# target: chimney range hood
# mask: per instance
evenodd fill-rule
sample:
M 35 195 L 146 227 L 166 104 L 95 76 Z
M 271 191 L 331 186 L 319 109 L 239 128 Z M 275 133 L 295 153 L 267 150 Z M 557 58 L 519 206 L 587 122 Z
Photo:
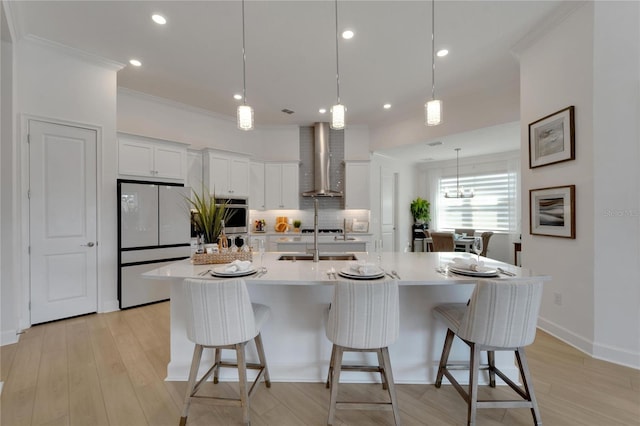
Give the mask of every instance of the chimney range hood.
M 303 192 L 302 195 L 306 197 L 343 197 L 343 192 L 332 190 L 330 187 L 330 161 L 329 140 L 330 128 L 329 123 L 315 123 L 314 128 L 314 189 L 311 191 Z

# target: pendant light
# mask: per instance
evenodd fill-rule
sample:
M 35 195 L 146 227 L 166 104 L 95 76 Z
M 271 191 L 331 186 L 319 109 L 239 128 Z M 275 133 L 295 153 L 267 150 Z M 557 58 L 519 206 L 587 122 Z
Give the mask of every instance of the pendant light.
M 254 129 L 254 115 L 253 108 L 246 104 L 246 64 L 245 41 L 245 13 L 244 0 L 242 0 L 242 43 L 243 65 L 243 105 L 238 106 L 237 111 L 237 125 L 239 129 L 247 131 Z
M 435 126 L 441 124 L 442 120 L 442 101 L 435 98 L 435 25 L 435 0 L 432 0 L 432 11 L 431 15 L 432 19 L 432 31 L 431 36 L 432 46 L 432 99 L 425 104 L 425 122 L 426 126 Z
M 473 189 L 469 190 L 464 190 L 464 188 L 461 188 L 459 184 L 459 154 L 460 148 L 456 148 L 456 193 L 448 192 L 445 193 L 445 198 L 474 198 L 474 193 Z
M 346 110 L 345 106 L 340 103 L 340 89 L 339 66 L 338 39 L 339 41 L 338 32 L 338 9 L 337 0 L 335 0 L 335 21 L 336 29 L 335 33 L 336 41 L 336 74 L 337 96 L 337 104 L 332 106 L 331 111 L 331 120 L 330 127 L 337 130 L 344 129 L 346 124 L 345 119 Z

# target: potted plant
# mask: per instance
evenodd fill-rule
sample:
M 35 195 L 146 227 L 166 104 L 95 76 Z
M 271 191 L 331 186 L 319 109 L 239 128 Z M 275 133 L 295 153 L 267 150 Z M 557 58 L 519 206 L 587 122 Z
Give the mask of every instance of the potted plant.
M 296 232 L 300 232 L 301 222 L 301 220 L 295 220 L 293 221 L 294 231 Z
M 428 223 L 430 220 L 430 203 L 426 200 L 418 197 L 412 201 L 410 207 L 413 218 L 416 223 Z
M 226 210 L 226 203 L 221 204 L 217 204 L 215 194 L 208 194 L 203 186 L 202 192 L 199 194 L 193 190 L 193 199 L 187 197 L 186 199 L 191 209 L 192 220 L 198 233 L 202 235 L 204 244 L 213 244 L 217 242 L 218 237 L 222 231 L 223 221 L 227 221 L 232 213 Z

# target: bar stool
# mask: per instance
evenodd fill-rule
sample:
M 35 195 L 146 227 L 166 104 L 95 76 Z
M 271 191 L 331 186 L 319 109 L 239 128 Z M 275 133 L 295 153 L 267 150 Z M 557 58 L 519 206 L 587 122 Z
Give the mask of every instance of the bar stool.
M 398 286 L 396 281 L 340 281 L 335 284 L 333 300 L 329 310 L 326 328 L 326 336 L 333 344 L 327 384 L 330 388 L 330 406 L 327 424 L 333 425 L 336 409 L 383 410 L 393 411 L 395 425 L 400 425 L 400 415 L 389 355 L 388 348 L 397 338 L 399 333 L 399 311 Z M 339 381 L 342 370 L 380 373 L 384 390 L 388 390 L 389 402 L 337 402 Z M 377 365 L 342 365 L 343 352 L 376 352 L 378 361 Z
M 205 402 L 204 398 L 225 405 L 234 405 L 243 407 L 243 420 L 246 425 L 250 425 L 250 414 L 249 399 L 261 377 L 264 376 L 266 387 L 270 388 L 270 379 L 263 347 L 260 331 L 270 314 L 270 308 L 264 305 L 251 303 L 245 282 L 241 279 L 233 279 L 217 281 L 208 280 L 184 279 L 183 290 L 186 302 L 187 322 L 187 336 L 195 345 L 185 398 L 179 426 L 186 424 L 191 402 Z M 233 367 L 238 369 L 240 395 L 238 399 L 198 396 L 197 393 L 201 385 L 213 374 L 214 383 L 218 383 L 218 376 L 220 367 Z M 196 382 L 202 354 L 204 348 L 215 348 L 214 365 Z M 245 345 L 251 340 L 255 340 L 259 360 L 258 364 L 245 362 Z M 221 349 L 231 349 L 236 351 L 237 362 L 221 361 Z M 250 389 L 247 386 L 247 369 L 260 370 Z
M 542 281 L 533 279 L 523 280 L 479 280 L 468 304 L 446 304 L 437 306 L 434 310 L 435 316 L 447 324 L 448 328 L 435 384 L 436 388 L 441 388 L 443 374 L 447 378 L 467 403 L 468 415 L 468 425 L 475 425 L 477 408 L 530 408 L 535 425 L 541 425 L 541 419 L 525 354 L 524 347 L 532 343 L 535 338 L 537 320 L 540 308 L 542 292 Z M 454 366 L 447 364 L 451 346 L 456 335 L 470 347 L 470 359 L 469 386 L 466 392 L 449 371 Z M 489 370 L 490 387 L 495 387 L 495 378 L 496 374 L 519 395 L 522 399 L 510 400 L 478 400 L 478 376 L 480 368 Z M 523 390 L 495 366 L 495 351 L 514 351 L 523 385 Z M 480 351 L 487 351 L 488 365 L 480 367 Z

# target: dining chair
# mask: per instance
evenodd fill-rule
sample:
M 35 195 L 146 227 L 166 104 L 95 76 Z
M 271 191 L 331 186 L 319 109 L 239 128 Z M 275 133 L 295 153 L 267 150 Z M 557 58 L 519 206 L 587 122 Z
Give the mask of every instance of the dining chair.
M 524 349 L 534 341 L 542 294 L 542 281 L 537 279 L 525 280 L 479 280 L 468 303 L 443 304 L 434 308 L 434 315 L 445 323 L 448 327 L 435 383 L 436 389 L 441 387 L 444 375 L 467 403 L 467 425 L 475 425 L 477 409 L 488 408 L 530 408 L 535 425 L 542 425 L 541 418 Z M 469 383 L 468 390 L 464 389 L 453 376 L 450 369 L 455 367 L 447 363 L 455 335 L 470 347 Z M 495 376 L 497 375 L 522 398 L 514 400 L 478 400 L 478 376 L 481 368 L 489 371 L 489 386 L 496 387 Z M 495 351 L 514 351 L 522 382 L 523 388 L 520 387 L 495 366 Z M 480 351 L 487 351 L 488 365 L 480 366 Z M 455 364 L 457 371 L 461 365 Z
M 426 230 L 423 230 L 425 237 L 426 250 L 425 251 L 429 252 L 433 252 L 433 243 L 431 242 L 426 242 L 426 238 L 427 239 L 431 238 L 431 234 L 430 231 L 425 229 Z
M 187 322 L 187 336 L 195 345 L 185 398 L 179 426 L 185 426 L 191 402 L 210 402 L 243 407 L 243 424 L 250 425 L 250 412 L 249 399 L 261 377 L 264 377 L 266 387 L 270 388 L 270 380 L 260 331 L 270 314 L 270 308 L 264 305 L 251 303 L 244 279 L 234 279 L 215 281 L 210 280 L 184 279 L 182 288 L 186 302 Z M 213 383 L 217 384 L 220 367 L 232 367 L 238 369 L 239 399 L 222 398 L 197 395 L 200 386 L 213 374 Z M 214 365 L 197 381 L 197 376 L 204 348 L 214 348 Z M 247 342 L 255 340 L 259 363 L 247 363 L 245 359 L 245 349 Z M 222 349 L 236 350 L 236 362 L 220 360 Z M 249 389 L 247 385 L 247 369 L 258 370 L 258 374 Z
M 328 375 L 327 384 L 330 389 L 330 404 L 327 425 L 333 425 L 337 409 L 366 410 L 392 410 L 395 424 L 400 425 L 400 414 L 388 349 L 397 338 L 399 333 L 399 309 L 398 286 L 396 281 L 362 281 L 340 281 L 335 284 L 333 299 L 329 309 L 326 327 L 326 336 L 333 343 Z M 342 371 L 376 372 L 380 374 L 383 389 L 387 390 L 389 401 L 373 402 L 337 401 L 340 376 Z M 343 365 L 343 352 L 375 352 L 377 356 L 377 365 Z
M 461 235 L 465 233 L 467 237 L 473 237 L 475 233 L 475 229 L 465 228 L 455 228 L 454 232 Z
M 488 248 L 489 241 L 491 237 L 494 233 L 490 231 L 486 231 L 481 234 L 481 236 L 483 243 L 483 248 L 481 253 L 480 254 L 481 256 L 486 257 Z
M 453 252 L 455 249 L 455 244 L 454 233 L 450 232 L 431 232 L 432 243 L 434 252 Z

